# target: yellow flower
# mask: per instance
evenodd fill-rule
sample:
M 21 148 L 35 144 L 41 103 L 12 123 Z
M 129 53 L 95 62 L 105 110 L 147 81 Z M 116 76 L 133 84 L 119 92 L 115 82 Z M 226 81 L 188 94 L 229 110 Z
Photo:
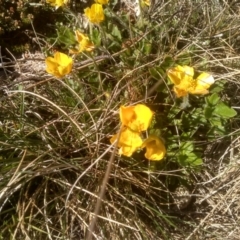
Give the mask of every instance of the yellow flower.
M 151 135 L 143 142 L 142 147 L 143 148 L 147 147 L 146 148 L 146 150 L 145 157 L 150 160 L 157 161 L 162 160 L 164 157 L 166 153 L 166 149 L 163 143 L 158 137 Z
M 109 0 L 95 0 L 95 2 L 103 5 L 106 4 L 108 4 Z
M 194 89 L 190 89 L 189 93 L 190 92 L 192 94 L 206 94 L 210 91 L 206 90 L 209 89 L 211 85 L 215 82 L 213 76 L 205 72 L 201 73 L 197 78 L 196 81 L 196 85 Z
M 55 6 L 57 8 L 62 6 L 68 2 L 68 0 L 47 0 L 45 1 L 51 5 L 51 6 Z
M 121 133 L 118 144 L 119 150 L 119 154 L 122 155 L 128 156 L 130 157 L 136 150 L 142 146 L 142 142 L 143 143 L 139 133 L 132 131 L 129 128 L 125 127 L 121 132 Z M 113 142 L 117 139 L 118 135 L 119 134 L 115 134 L 110 140 L 110 141 L 113 145 Z
M 143 3 L 148 6 L 150 6 L 150 0 L 143 0 Z
M 79 31 L 80 30 L 76 30 L 75 32 L 76 38 L 79 44 L 78 48 L 77 50 L 73 49 L 70 50 L 70 53 L 80 53 L 84 51 L 92 51 L 94 49 L 94 45 L 92 44 L 87 36 Z
M 134 106 L 126 106 L 128 107 L 122 106 L 120 108 L 120 119 L 123 125 L 128 127 L 133 131 L 139 132 L 147 130 L 151 122 L 153 116 L 153 112 L 146 106 L 142 104 L 138 104 Z
M 56 52 L 54 55 L 54 57 L 48 57 L 45 59 L 46 67 L 46 71 L 51 74 L 57 77 L 62 77 L 67 74 L 71 72 L 72 68 L 73 62 L 72 58 L 67 56 L 66 54 L 60 52 Z
M 210 86 L 214 83 L 214 79 L 212 75 L 209 74 L 204 72 L 201 74 L 195 79 L 193 78 L 194 76 L 194 70 L 192 67 L 186 66 L 181 66 L 179 65 L 173 68 L 172 68 L 167 71 L 167 74 L 170 80 L 173 82 L 174 86 L 174 93 L 175 91 L 177 97 L 182 97 L 187 95 L 188 93 L 193 94 L 201 94 L 203 95 L 208 93 L 208 90 Z
M 103 21 L 104 21 L 105 18 L 102 6 L 101 4 L 96 3 L 91 6 L 91 8 L 87 7 L 89 8 L 84 9 L 84 12 L 87 17 L 88 18 L 90 22 L 97 24 Z

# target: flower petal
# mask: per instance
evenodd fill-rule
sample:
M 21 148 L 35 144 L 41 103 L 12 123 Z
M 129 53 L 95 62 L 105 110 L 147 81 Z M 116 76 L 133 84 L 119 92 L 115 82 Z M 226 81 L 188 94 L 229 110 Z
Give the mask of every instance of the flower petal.
M 60 52 L 56 52 L 54 55 L 54 58 L 59 65 L 63 66 L 67 66 L 72 63 L 72 59 L 65 54 Z
M 153 112 L 146 106 L 142 104 L 138 104 L 134 106 L 126 106 L 128 107 L 122 106 L 120 108 L 120 119 L 123 125 L 127 126 L 128 127 L 133 131 L 139 132 L 144 131 L 146 131 L 150 124 L 153 116 Z
M 89 8 L 84 9 L 84 12 L 87 17 L 88 18 L 90 22 L 97 24 L 103 21 L 104 21 L 105 18 L 102 6 L 101 4 L 95 3 L 97 4 L 92 4 L 91 8 L 87 7 Z
M 60 77 L 56 75 L 58 75 L 58 69 L 57 71 L 58 65 L 58 64 L 54 58 L 52 57 L 48 57 L 45 59 L 46 67 L 46 71 L 50 74 L 54 75 L 58 77 Z
M 75 54 L 80 53 L 84 51 L 92 51 L 94 48 L 94 46 L 86 35 L 82 33 L 78 30 L 75 31 L 76 39 L 78 41 L 79 45 L 77 49 L 70 49 L 70 51 L 68 52 Z
M 164 157 L 166 153 L 166 149 L 163 143 L 158 137 L 151 135 L 143 142 L 142 147 L 142 148 L 146 148 L 146 150 L 145 157 L 150 160 L 157 161 L 162 160 Z
M 106 4 L 108 4 L 109 0 L 95 0 L 95 2 L 96 2 L 103 5 Z
M 172 82 L 176 85 L 182 84 L 180 83 L 189 79 L 192 79 L 194 75 L 194 69 L 191 67 L 187 66 L 183 66 L 177 65 L 176 67 L 172 68 L 167 71 L 167 75 Z
M 128 126 L 128 125 L 130 122 L 135 120 L 136 118 L 136 113 L 134 111 L 134 106 L 130 106 L 124 107 L 126 106 L 121 106 L 120 109 L 119 113 L 120 115 L 120 119 L 123 125 Z
M 150 6 L 150 0 L 143 0 L 143 3 L 148 6 Z
M 143 142 L 140 136 L 140 134 L 132 131 L 128 128 L 125 127 L 121 132 L 121 133 L 118 144 L 119 150 L 119 154 L 121 154 L 127 156 L 131 156 L 137 149 L 141 147 Z M 115 134 L 110 140 L 110 141 L 113 145 L 113 142 L 117 139 L 118 135 L 119 134 Z
M 192 94 L 201 94 L 203 95 L 208 93 L 209 92 L 208 90 L 213 83 L 214 83 L 214 79 L 213 76 L 205 72 L 202 73 L 197 77 L 196 82 L 196 86 L 195 88 L 190 90 L 189 92 Z
M 68 0 L 46 0 L 46 2 L 50 4 L 52 6 L 54 6 L 58 8 L 59 7 L 64 6 L 62 5 L 67 4 Z
M 181 97 L 183 97 L 187 95 L 188 93 L 186 90 L 178 88 L 179 87 L 174 86 L 173 90 L 174 90 L 175 93 L 178 98 Z
M 51 74 L 57 77 L 62 77 L 67 74 L 71 72 L 72 68 L 73 62 L 72 58 L 68 57 L 66 54 L 58 52 L 57 51 L 54 55 L 54 57 L 47 57 L 45 61 L 46 65 L 46 71 Z

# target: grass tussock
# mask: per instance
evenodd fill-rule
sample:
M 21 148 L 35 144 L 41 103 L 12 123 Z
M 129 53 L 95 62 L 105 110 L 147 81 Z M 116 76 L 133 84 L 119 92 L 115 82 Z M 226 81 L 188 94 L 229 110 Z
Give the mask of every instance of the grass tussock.
M 14 59 L 13 55 L 10 62 L 5 62 L 1 78 L 0 129 L 0 239 L 86 239 L 91 223 L 96 220 L 91 237 L 96 239 L 238 239 L 240 232 L 240 222 L 239 203 L 240 197 L 239 150 L 239 122 L 237 113 L 239 108 L 239 14 L 240 6 L 236 3 L 229 1 L 180 0 L 182 1 L 156 1 L 149 7 L 143 5 L 139 17 L 133 10 L 133 6 L 127 1 L 120 4 L 110 3 L 105 8 L 106 20 L 99 26 L 86 26 L 81 20 L 82 14 L 73 9 L 58 9 L 55 14 L 63 14 L 66 25 L 57 25 L 47 37 L 35 32 L 41 55 L 34 54 L 24 59 Z M 109 140 L 120 128 L 118 110 L 121 105 L 132 105 L 143 102 L 156 113 L 148 133 L 143 133 L 143 138 L 152 133 L 160 135 L 167 148 L 167 156 L 159 162 L 148 161 L 144 156 L 144 151 L 137 151 L 131 157 L 119 156 Z M 192 96 L 184 100 L 177 98 L 172 90 L 173 85 L 167 77 L 167 70 L 176 64 L 193 66 L 197 72 L 208 72 L 214 76 L 215 82 L 207 96 Z M 44 59 L 56 51 L 67 53 L 76 44 L 74 34 L 75 29 L 83 29 L 95 46 L 94 51 L 74 55 L 73 69 L 70 74 L 60 79 L 46 73 Z M 103 182 L 111 158 L 112 162 L 104 187 Z M 102 198 L 99 194 L 103 186 L 105 191 Z M 214 112 L 214 108 L 221 107 L 222 111 Z M 101 203 L 97 212 L 95 205 Z

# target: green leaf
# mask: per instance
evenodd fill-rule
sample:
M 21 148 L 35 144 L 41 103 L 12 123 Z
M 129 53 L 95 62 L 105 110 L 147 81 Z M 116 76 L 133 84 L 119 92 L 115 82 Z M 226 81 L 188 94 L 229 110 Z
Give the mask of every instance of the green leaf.
M 210 91 L 213 93 L 217 93 L 221 92 L 224 88 L 224 86 L 227 81 L 225 80 L 220 80 L 222 81 L 217 81 L 211 86 Z
M 204 114 L 206 119 L 207 119 L 211 118 L 213 113 L 215 109 L 213 107 L 207 106 L 206 106 L 204 110 Z
M 221 103 L 217 104 L 215 109 L 214 112 L 215 115 L 225 118 L 231 118 L 237 115 L 237 112 L 233 109 L 225 104 L 226 103 L 220 102 Z
M 168 68 L 173 67 L 173 66 L 175 62 L 172 57 L 168 56 L 164 59 L 164 60 L 162 64 L 159 66 L 163 69 L 164 69 L 165 72 Z
M 101 44 L 101 35 L 98 30 L 99 29 L 95 28 L 92 30 L 92 33 L 91 38 L 95 46 L 100 46 Z
M 150 43 L 144 43 L 144 48 L 143 53 L 147 55 L 149 55 L 151 52 L 152 48 L 152 44 Z
M 178 160 L 181 165 L 184 166 L 189 166 L 194 167 L 202 165 L 203 161 L 202 160 L 197 154 L 193 153 L 189 153 L 187 154 L 181 154 L 178 156 Z
M 213 106 L 215 106 L 220 100 L 220 98 L 218 94 L 217 93 L 213 93 L 212 95 L 206 98 L 207 104 Z
M 152 77 L 157 80 L 160 80 L 160 76 L 161 76 L 159 72 L 159 68 L 157 67 L 151 67 L 153 68 L 149 68 L 149 71 Z
M 114 26 L 112 30 L 112 35 L 118 39 L 118 40 L 122 40 L 121 32 L 119 30 L 117 26 Z
M 194 147 L 192 142 L 186 142 L 181 145 L 181 149 L 183 154 L 191 152 L 194 150 Z
M 218 117 L 214 116 L 216 117 L 211 117 L 213 118 L 209 119 L 209 123 L 210 122 L 212 126 L 221 127 L 222 127 L 222 120 L 221 122 L 222 119 Z
M 203 164 L 202 158 L 200 158 L 197 154 L 193 153 L 191 153 L 188 155 L 188 159 L 187 160 L 189 161 L 187 161 L 189 165 L 194 167 L 195 166 L 199 166 Z
M 57 31 L 58 37 L 58 39 L 57 39 L 59 43 L 64 44 L 65 44 L 67 48 L 68 47 L 72 45 L 76 44 L 75 34 L 68 28 L 64 26 L 60 26 Z

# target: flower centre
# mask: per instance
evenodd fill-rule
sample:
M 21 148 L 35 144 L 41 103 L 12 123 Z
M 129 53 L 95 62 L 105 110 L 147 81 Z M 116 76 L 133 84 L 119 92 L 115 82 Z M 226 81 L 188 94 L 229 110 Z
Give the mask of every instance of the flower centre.
M 197 85 L 197 81 L 196 80 L 192 78 L 192 79 L 189 80 L 189 88 L 191 88 L 195 89 Z

